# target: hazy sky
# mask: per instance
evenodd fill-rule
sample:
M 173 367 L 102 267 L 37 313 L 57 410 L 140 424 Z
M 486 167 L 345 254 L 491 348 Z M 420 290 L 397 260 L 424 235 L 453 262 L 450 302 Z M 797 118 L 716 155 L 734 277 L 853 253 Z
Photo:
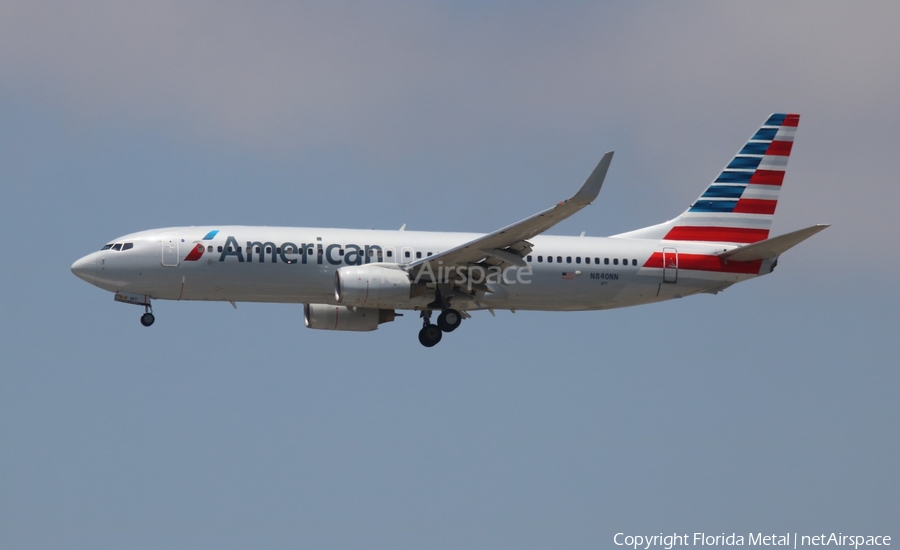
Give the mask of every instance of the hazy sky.
M 897 169 L 900 81 L 900 4 L 890 3 L 761 2 L 757 3 L 323 2 L 319 4 L 227 2 L 0 2 L 0 227 L 8 249 L 0 273 L 0 548 L 611 548 L 614 534 L 777 532 L 900 535 L 898 327 Z M 70 263 L 123 233 L 171 225 L 242 224 L 490 231 L 547 207 L 573 193 L 607 149 L 617 152 L 599 200 L 550 233 L 607 235 L 663 221 L 683 211 L 771 112 L 799 112 L 801 120 L 773 230 L 777 234 L 823 222 L 834 226 L 783 256 L 775 274 L 710 295 L 615 312 L 478 314 L 431 350 L 418 345 L 415 314 L 363 335 L 305 330 L 299 305 L 156 303 L 153 328 L 140 327 L 139 312 L 71 275 Z

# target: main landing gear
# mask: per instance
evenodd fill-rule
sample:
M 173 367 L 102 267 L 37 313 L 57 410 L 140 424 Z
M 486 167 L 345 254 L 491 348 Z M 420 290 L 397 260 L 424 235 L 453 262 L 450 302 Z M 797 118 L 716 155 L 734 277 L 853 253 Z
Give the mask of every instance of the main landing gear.
M 439 343 L 442 338 L 442 333 L 440 329 L 437 325 L 431 324 L 426 322 L 420 331 L 418 337 L 421 344 L 426 347 L 432 347 L 438 343 Z
M 446 309 L 438 316 L 437 325 L 444 332 L 451 332 L 460 326 L 462 319 L 461 313 L 453 309 Z
M 420 331 L 418 337 L 421 344 L 426 347 L 432 347 L 441 341 L 443 332 L 451 332 L 461 325 L 462 318 L 462 314 L 458 311 L 454 309 L 445 309 L 438 315 L 437 324 L 430 323 L 432 311 L 428 310 L 422 311 L 421 315 L 423 319 L 423 327 Z

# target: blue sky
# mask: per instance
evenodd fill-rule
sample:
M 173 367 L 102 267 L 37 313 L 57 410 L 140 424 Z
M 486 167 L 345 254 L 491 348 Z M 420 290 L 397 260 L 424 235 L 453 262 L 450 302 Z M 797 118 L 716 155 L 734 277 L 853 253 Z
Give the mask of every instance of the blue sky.
M 0 296 L 0 548 L 388 548 L 608 548 L 615 532 L 835 532 L 898 535 L 897 327 L 896 186 L 898 6 L 888 3 L 623 4 L 477 3 L 173 3 L 4 3 L 0 20 L 0 227 L 8 245 Z M 569 197 L 607 149 L 617 152 L 599 200 L 550 233 L 606 235 L 664 221 L 684 210 L 770 112 L 801 112 L 801 122 L 773 229 L 778 234 L 821 222 L 834 226 L 783 256 L 775 274 L 710 295 L 615 312 L 479 314 L 430 351 L 416 343 L 417 320 L 410 315 L 369 334 L 324 333 L 303 328 L 302 308 L 289 305 L 156 303 L 153 329 L 141 328 L 136 310 L 70 275 L 71 262 L 123 233 L 174 225 L 243 224 L 490 231 Z

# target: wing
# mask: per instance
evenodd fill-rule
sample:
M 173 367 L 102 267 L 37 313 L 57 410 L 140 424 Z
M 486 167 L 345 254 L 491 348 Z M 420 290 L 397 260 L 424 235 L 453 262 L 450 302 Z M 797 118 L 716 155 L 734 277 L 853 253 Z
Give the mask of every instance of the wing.
M 458 246 L 409 264 L 406 268 L 414 274 L 428 263 L 433 270 L 439 265 L 448 266 L 459 266 L 486 261 L 494 265 L 507 263 L 524 267 L 525 263 L 522 258 L 532 251 L 533 245 L 526 240 L 540 234 L 579 211 L 593 201 L 598 195 L 606 175 L 614 153 L 611 151 L 606 153 L 576 194 L 567 200 L 518 222 Z

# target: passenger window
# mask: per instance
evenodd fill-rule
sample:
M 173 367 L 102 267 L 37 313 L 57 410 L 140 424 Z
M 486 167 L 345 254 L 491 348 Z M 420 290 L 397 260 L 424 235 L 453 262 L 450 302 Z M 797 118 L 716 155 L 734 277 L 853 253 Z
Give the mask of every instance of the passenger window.
M 416 257 L 417 259 L 421 259 L 422 255 L 421 251 L 417 252 L 416 253 Z
M 569 256 L 566 258 L 566 262 L 568 263 L 572 263 L 572 258 L 573 257 Z
M 388 250 L 387 253 L 387 257 L 391 258 L 392 256 L 393 258 L 393 252 L 392 250 Z
M 580 264 L 581 262 L 581 257 L 576 257 L 575 260 L 576 260 L 576 264 Z
M 340 248 L 339 251 L 339 256 L 344 256 L 345 252 L 343 248 Z
M 229 253 L 233 251 L 233 247 L 229 245 L 227 248 L 227 250 Z
M 221 253 L 223 251 L 223 247 L 221 245 L 217 247 L 217 251 Z
M 558 256 L 556 257 L 557 263 L 562 263 L 562 258 L 561 256 Z
M 617 258 L 612 260 L 614 265 L 618 265 L 619 261 Z
M 255 247 L 255 253 L 260 253 L 261 250 L 259 246 Z
M 609 265 L 610 261 L 609 263 L 609 258 L 604 258 L 604 265 Z
M 532 257 L 533 256 L 529 255 L 528 254 L 527 259 L 528 262 L 532 262 Z
M 214 246 L 210 245 L 209 244 L 207 252 L 212 253 L 213 251 L 213 247 Z
M 547 262 L 549 263 L 553 263 L 553 258 L 552 256 L 548 256 L 547 258 Z
M 122 244 L 121 243 L 117 243 L 113 245 L 112 250 L 116 251 L 120 251 L 121 249 Z
M 632 266 L 637 266 L 637 261 L 636 259 L 632 259 Z
M 404 252 L 405 258 L 410 258 L 410 251 L 406 251 Z
M 600 259 L 597 257 L 594 258 L 594 263 L 597 265 L 601 264 L 600 263 Z
M 128 250 L 133 248 L 133 243 L 125 243 L 122 248 L 123 251 Z
M 281 252 L 281 247 L 277 247 L 276 249 L 276 253 L 280 254 Z
M 539 255 L 538 257 L 537 255 L 537 261 L 540 263 L 544 262 L 543 261 L 543 257 Z
M 112 244 L 107 244 L 101 248 L 101 251 L 106 250 L 110 250 L 108 249 L 112 248 Z
M 432 256 L 432 252 L 428 252 L 427 255 L 428 257 Z

